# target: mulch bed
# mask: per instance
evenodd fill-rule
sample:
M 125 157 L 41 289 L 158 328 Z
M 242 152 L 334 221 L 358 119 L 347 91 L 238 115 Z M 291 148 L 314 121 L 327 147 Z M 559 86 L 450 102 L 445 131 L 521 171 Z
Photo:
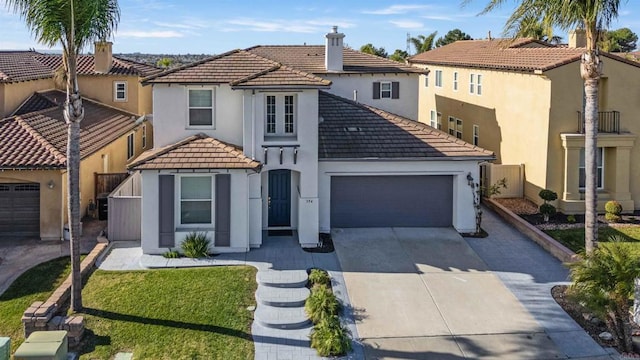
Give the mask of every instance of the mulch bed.
M 320 233 L 319 238 L 320 238 L 319 245 L 318 247 L 312 248 L 303 248 L 304 251 L 311 253 L 331 253 L 335 251 L 331 235 L 326 233 Z

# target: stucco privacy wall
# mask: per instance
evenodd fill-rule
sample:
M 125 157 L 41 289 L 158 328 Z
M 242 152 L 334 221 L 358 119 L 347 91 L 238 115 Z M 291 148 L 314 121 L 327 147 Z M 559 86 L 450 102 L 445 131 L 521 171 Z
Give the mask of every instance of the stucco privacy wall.
M 0 170 L 0 183 L 38 183 L 40 186 L 40 234 L 41 240 L 60 240 L 62 237 L 62 213 L 60 210 L 63 203 L 63 183 L 61 170 Z M 53 190 L 47 186 L 51 180 L 54 185 Z
M 220 170 L 184 172 L 148 170 L 141 171 L 142 185 L 142 216 L 141 243 L 144 254 L 161 254 L 169 249 L 159 247 L 159 175 L 176 175 L 175 182 L 176 189 L 175 194 L 180 183 L 178 179 L 181 174 L 192 174 L 196 173 L 206 175 L 227 174 L 231 175 L 230 243 L 230 247 L 213 247 L 212 250 L 216 252 L 245 252 L 249 250 L 249 238 L 248 178 L 252 171 L 248 170 Z M 215 241 L 215 222 L 211 229 L 207 229 L 207 234 Z M 179 201 L 175 198 L 175 219 L 179 219 Z M 175 248 L 179 248 L 180 241 L 176 241 Z M 215 196 L 213 202 L 215 203 Z
M 418 118 L 418 85 L 419 79 L 416 73 L 408 74 L 391 74 L 385 73 L 383 74 L 322 74 L 322 77 L 332 81 L 332 85 L 328 92 L 349 99 L 354 99 L 354 90 L 357 90 L 357 101 L 366 104 L 383 109 L 389 112 L 414 120 Z M 373 99 L 373 82 L 394 81 L 399 82 L 399 99 L 383 98 L 385 99 Z
M 473 194 L 471 189 L 468 185 L 467 174 L 471 173 L 474 179 L 478 182 L 479 170 L 478 161 L 364 161 L 360 162 L 350 161 L 319 161 L 319 196 L 320 200 L 319 215 L 320 223 L 319 232 L 329 232 L 331 228 L 330 219 L 331 176 L 375 175 L 453 175 L 453 227 L 460 232 L 475 232 L 475 213 L 473 205 Z
M 199 85 L 189 86 L 177 85 L 153 84 L 154 126 L 163 130 L 154 132 L 154 147 L 161 147 L 175 143 L 185 138 L 199 133 L 203 133 L 225 142 L 238 145 L 242 144 L 243 124 L 242 114 L 243 98 L 242 91 L 234 91 L 227 85 Z M 201 126 L 195 127 L 188 127 L 188 89 L 214 89 L 214 127 Z
M 55 85 L 53 79 L 49 78 L 47 79 L 43 79 L 19 82 L 12 83 L 0 84 L 0 119 L 8 116 L 13 112 L 27 99 L 36 91 L 54 89 Z

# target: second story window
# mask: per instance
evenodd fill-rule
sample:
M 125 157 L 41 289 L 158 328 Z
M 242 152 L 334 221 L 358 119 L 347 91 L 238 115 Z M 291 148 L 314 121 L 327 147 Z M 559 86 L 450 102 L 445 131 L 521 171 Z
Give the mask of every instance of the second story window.
M 478 74 L 470 74 L 469 90 L 470 94 L 482 95 L 482 75 Z
M 296 118 L 297 114 L 296 105 L 296 95 L 265 95 L 265 130 L 266 136 L 294 136 L 296 133 Z
M 458 90 L 458 72 L 454 72 L 453 75 L 453 90 L 456 91 Z
M 381 82 L 380 85 L 380 98 L 391 98 L 392 92 L 392 87 L 391 82 Z
M 400 83 L 396 81 L 382 81 L 378 82 L 373 82 L 373 93 L 372 99 L 399 99 Z
M 457 119 L 451 116 L 448 119 L 449 124 L 448 125 L 448 130 L 450 135 L 457 137 L 457 138 L 462 139 L 463 131 L 463 122 L 461 119 Z
M 430 126 L 437 129 L 441 129 L 442 127 L 442 121 L 441 123 L 442 114 L 439 112 L 434 111 L 436 110 L 431 110 L 430 115 Z
M 125 81 L 118 81 L 114 82 L 114 101 L 120 102 L 124 102 L 127 101 L 127 82 Z
M 188 125 L 192 127 L 199 127 L 201 126 L 212 127 L 214 123 L 213 120 L 213 89 L 188 89 L 189 114 Z
M 142 131 L 142 142 L 141 144 L 143 149 L 145 149 L 147 145 L 147 132 L 146 125 L 143 125 L 142 128 L 141 133 Z
M 134 133 L 132 133 L 127 136 L 127 160 L 132 159 L 135 153 Z
M 425 87 L 429 87 L 429 75 L 427 74 L 426 73 L 425 78 L 424 85 Z
M 443 74 L 442 70 L 436 70 L 435 73 L 435 86 L 438 87 L 442 87 L 443 85 L 443 80 L 442 78 Z
M 473 144 L 477 146 L 479 145 L 479 126 L 477 125 L 473 125 Z

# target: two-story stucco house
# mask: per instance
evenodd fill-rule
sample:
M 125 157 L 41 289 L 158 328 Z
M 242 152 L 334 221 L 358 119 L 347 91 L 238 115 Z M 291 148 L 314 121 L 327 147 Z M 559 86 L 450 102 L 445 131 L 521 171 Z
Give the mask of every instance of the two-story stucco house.
M 584 168 L 583 81 L 580 75 L 580 60 L 585 44 L 582 31 L 571 32 L 569 46 L 560 47 L 530 39 L 519 39 L 515 41 L 485 40 L 461 41 L 411 57 L 410 63 L 430 70 L 429 74 L 421 78 L 419 121 L 447 131 L 452 135 L 492 151 L 496 154 L 497 164 L 514 165 L 524 164 L 524 197 L 541 204 L 538 194 L 541 189 L 551 189 L 559 194 L 557 205 L 561 211 L 568 214 L 584 212 Z M 618 200 L 626 212 L 640 209 L 640 163 L 631 159 L 640 158 L 640 148 L 636 141 L 640 126 L 637 120 L 640 94 L 640 64 L 608 53 L 601 53 L 604 74 L 600 81 L 599 98 L 600 113 L 598 139 L 598 208 L 602 211 L 607 200 Z
M 147 78 L 143 82 L 153 86 L 154 148 L 143 154 L 130 165 L 130 169 L 140 172 L 142 188 L 142 246 L 144 253 L 159 253 L 178 246 L 190 231 L 204 231 L 212 238 L 215 252 L 247 251 L 268 241 L 268 230 L 291 230 L 304 248 L 318 245 L 319 233 L 342 227 L 426 226 L 453 227 L 462 232 L 474 231 L 475 225 L 472 192 L 466 176 L 478 177 L 478 163 L 492 159 L 493 154 L 413 120 L 417 114 L 417 91 L 420 69 L 354 51 L 343 46 L 343 35 L 335 28 L 326 37 L 326 46 L 262 46 L 232 51 Z

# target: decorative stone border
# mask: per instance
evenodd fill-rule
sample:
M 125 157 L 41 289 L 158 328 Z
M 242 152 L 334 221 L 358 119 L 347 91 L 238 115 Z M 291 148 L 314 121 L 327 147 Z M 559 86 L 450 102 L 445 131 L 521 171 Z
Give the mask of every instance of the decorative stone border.
M 579 260 L 579 256 L 569 249 L 536 227 L 532 225 L 507 208 L 495 201 L 494 200 L 485 198 L 483 202 L 486 206 L 494 211 L 509 223 L 522 233 L 530 238 L 559 260 L 565 263 L 571 263 Z

